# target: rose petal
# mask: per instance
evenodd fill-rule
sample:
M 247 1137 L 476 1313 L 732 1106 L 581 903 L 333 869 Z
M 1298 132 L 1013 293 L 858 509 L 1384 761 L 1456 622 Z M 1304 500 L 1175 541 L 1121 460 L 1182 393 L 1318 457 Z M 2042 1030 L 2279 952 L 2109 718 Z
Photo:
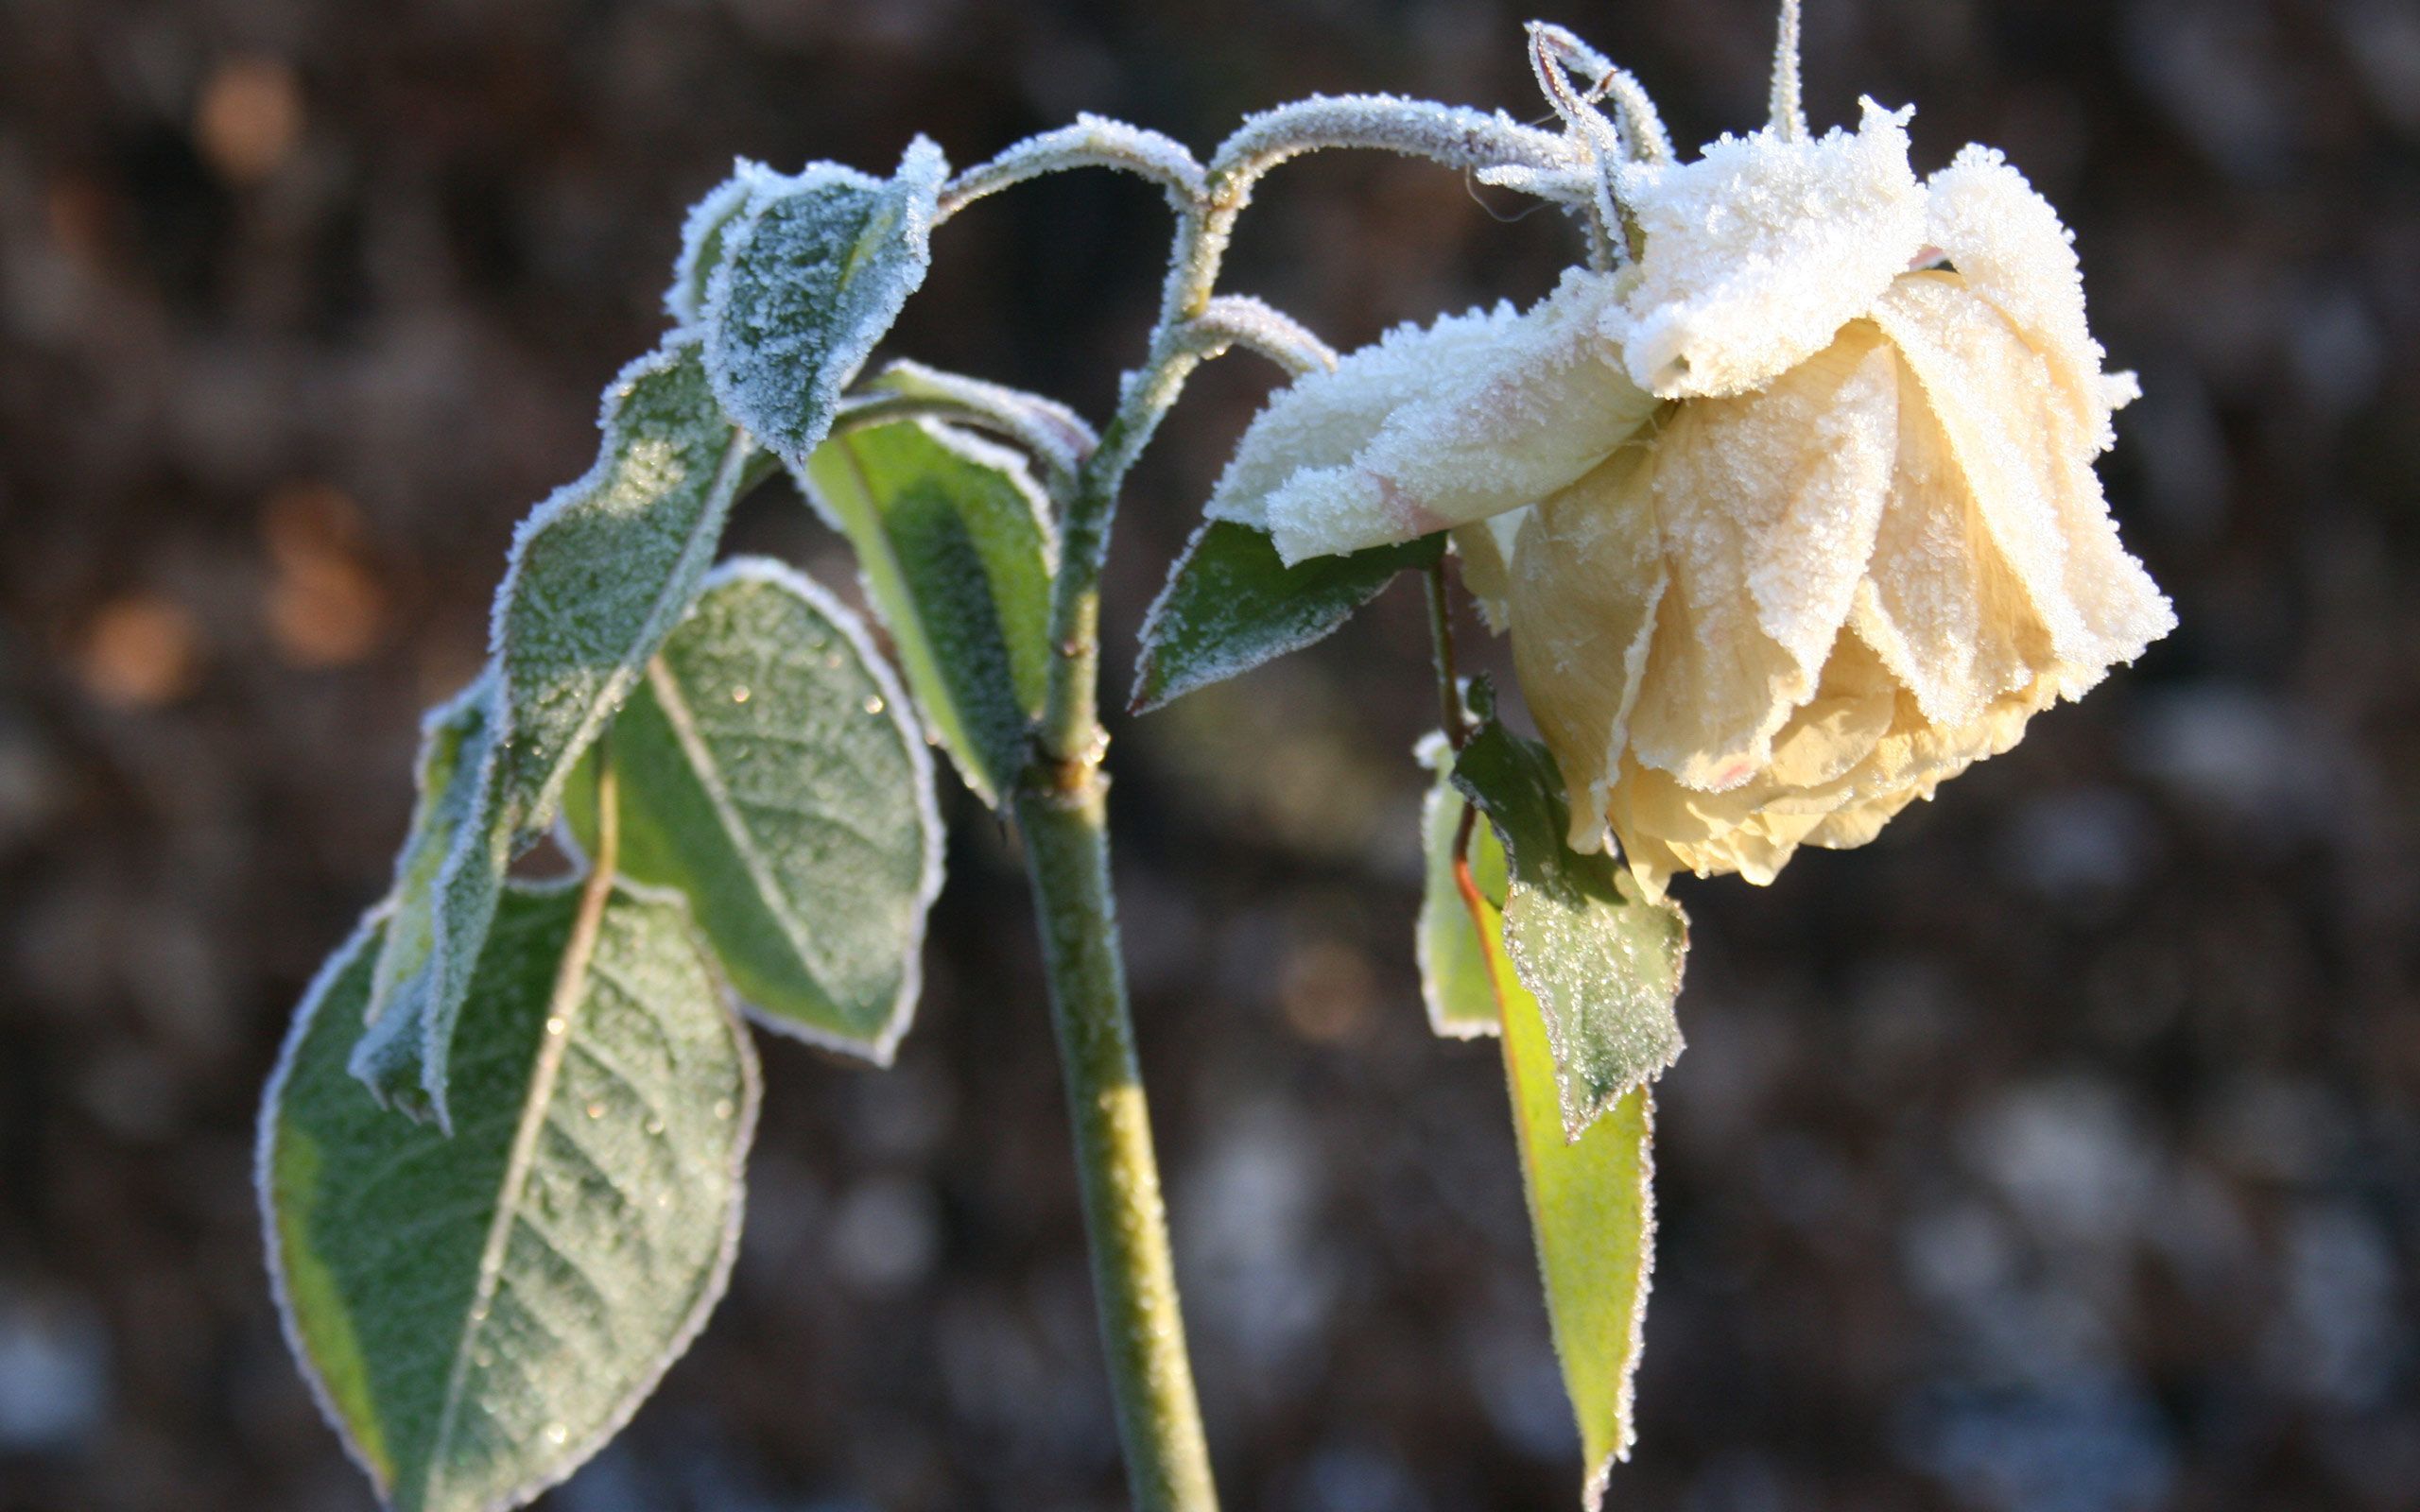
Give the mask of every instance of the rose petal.
M 1580 850 L 1596 850 L 1601 843 L 1608 795 L 1618 777 L 1631 715 L 1648 663 L 1657 608 L 1667 584 L 1646 450 L 1628 447 L 1542 504 L 1518 540 L 1509 595 L 1514 664 L 1524 697 L 1564 778 L 1569 799 L 1571 845 Z
M 1599 318 L 1614 298 L 1613 278 L 1574 268 L 1548 299 L 1517 318 L 1493 319 L 1487 341 L 1437 341 L 1421 333 L 1384 344 L 1388 381 L 1407 397 L 1345 461 L 1296 470 L 1267 497 L 1266 518 L 1273 540 L 1287 562 L 1406 540 L 1531 504 L 1580 477 L 1647 422 L 1657 402 L 1632 384 L 1599 334 Z
M 2026 341 L 1996 306 L 1967 291 L 1957 274 L 1929 272 L 1903 276 L 1876 305 L 1875 315 L 1922 385 L 1987 526 L 2048 631 L 2062 692 L 2075 697 L 2099 680 L 2112 664 L 2131 661 L 2175 624 L 2169 605 L 2136 560 L 2120 544 L 2090 462 L 2097 450 L 2088 415 L 2078 412 L 2050 360 Z
M 1711 792 L 1737 786 L 1772 760 L 1772 736 L 1817 689 L 1824 663 L 1852 608 L 1888 491 L 1897 428 L 1896 360 L 1872 326 L 1858 322 L 1828 348 L 1753 396 L 1685 404 L 1653 443 L 1653 499 L 1673 586 L 1662 603 L 1652 658 L 1632 727 L 1632 746 L 1641 763 L 1668 771 L 1686 786 Z
M 1908 163 L 1907 111 L 1887 112 L 1867 99 L 1858 131 L 1834 129 L 1816 141 L 1786 141 L 1770 130 L 1716 141 L 1696 162 L 1683 165 L 1634 164 L 1620 171 L 1618 194 L 1646 237 L 1637 284 L 1607 324 L 1607 335 L 1622 344 L 1631 375 L 1641 387 L 1666 398 L 1738 394 L 1758 387 L 1823 349 L 1907 267 L 1925 241 L 1925 197 Z

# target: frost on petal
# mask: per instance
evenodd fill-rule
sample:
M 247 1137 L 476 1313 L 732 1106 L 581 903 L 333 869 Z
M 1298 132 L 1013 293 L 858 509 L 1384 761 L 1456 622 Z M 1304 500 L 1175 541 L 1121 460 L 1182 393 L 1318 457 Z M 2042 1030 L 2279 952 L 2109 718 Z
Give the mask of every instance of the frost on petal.
M 1947 166 L 1931 176 L 1927 184 L 1927 241 L 1941 249 L 1972 291 L 1994 303 L 2043 354 L 2089 417 L 2096 452 L 2112 443 L 2109 411 L 2124 401 L 2103 385 L 2103 350 L 2088 332 L 2082 278 L 2070 234 L 2054 210 L 1997 150 L 1970 144 Z
M 1697 162 L 1680 166 L 1633 165 L 1621 171 L 1618 192 L 1646 238 L 1639 281 L 1607 326 L 1607 335 L 1622 342 L 1630 372 L 1639 385 L 1665 398 L 1730 395 L 1754 389 L 1828 345 L 1843 324 L 1859 315 L 1907 266 L 1925 240 L 1925 197 L 1908 163 L 1907 111 L 1887 112 L 1868 100 L 1857 132 L 1834 129 L 1816 141 L 1787 142 L 1771 130 L 1718 140 Z
M 1342 468 L 1373 439 L 1392 414 L 1434 389 L 1436 371 L 1478 361 L 1490 345 L 1502 341 L 1521 318 L 1508 301 L 1492 309 L 1443 318 L 1426 329 L 1406 322 L 1386 334 L 1378 342 L 1347 353 L 1332 370 L 1307 372 L 1274 393 L 1248 428 L 1205 506 L 1206 516 L 1268 529 L 1268 497 L 1300 472 Z
M 1647 669 L 1657 612 L 1668 580 L 1652 500 L 1650 455 L 1644 448 L 1624 448 L 1577 482 L 1543 502 L 1518 541 L 1509 585 L 1512 652 L 1522 695 L 1565 781 L 1573 848 L 1592 851 L 1599 847 L 1609 794 L 1618 776 L 1630 721 Z
M 1653 499 L 1672 583 L 1661 608 L 1653 658 L 1636 712 L 1631 739 L 1638 759 L 1702 791 L 1735 787 L 1772 759 L 1771 736 L 1816 692 L 1824 663 L 1855 602 L 1890 485 L 1897 431 L 1896 361 L 1871 324 L 1857 323 L 1823 352 L 1788 372 L 1762 394 L 1685 404 L 1654 444 Z
M 1599 318 L 1612 304 L 1616 284 L 1608 276 L 1574 268 L 1548 299 L 1517 318 L 1496 318 L 1491 340 L 1478 344 L 1410 338 L 1393 343 L 1386 358 L 1409 400 L 1391 412 L 1366 444 L 1340 465 L 1305 467 L 1294 472 L 1268 498 L 1266 519 L 1286 561 L 1404 541 L 1535 503 L 1583 474 L 1648 421 L 1657 403 L 1628 381 L 1599 334 Z
M 1511 565 L 1524 524 L 1534 515 L 1531 507 L 1522 507 L 1453 528 L 1449 539 L 1461 562 L 1463 585 L 1478 601 L 1483 620 L 1494 633 L 1504 634 L 1510 627 Z
M 1853 619 L 1860 634 L 1932 720 L 1952 726 L 1973 720 L 1995 698 L 2028 682 L 2051 662 L 2049 638 L 2021 584 L 1996 544 L 1920 383 L 1903 363 L 1894 363 L 1898 375 L 1898 438 L 1893 481 Z
M 2028 342 L 1997 307 L 1968 292 L 1956 273 L 1927 273 L 1904 276 L 1876 306 L 1875 316 L 1921 384 L 1994 541 L 2017 576 L 2048 634 L 2061 693 L 2078 697 L 2116 663 L 2132 660 L 2175 625 L 2171 608 L 2141 566 L 2120 544 L 2090 463 L 2097 449 L 2088 416 L 2077 413 L 2052 362 Z

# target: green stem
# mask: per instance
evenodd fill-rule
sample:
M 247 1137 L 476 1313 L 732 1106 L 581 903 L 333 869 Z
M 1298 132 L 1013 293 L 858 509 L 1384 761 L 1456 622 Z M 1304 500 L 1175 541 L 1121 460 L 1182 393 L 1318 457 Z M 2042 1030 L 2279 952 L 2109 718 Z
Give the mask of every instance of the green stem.
M 1130 378 L 1117 411 L 1081 468 L 1063 518 L 1051 621 L 1053 655 L 1031 761 L 1014 802 L 1036 902 L 1056 1034 L 1068 1098 L 1096 1291 L 1113 1395 L 1135 1512 L 1216 1512 L 1218 1504 L 1184 1331 L 1148 1106 L 1135 1052 L 1110 876 L 1102 758 L 1107 741 L 1098 716 L 1100 578 L 1124 477 L 1203 352 L 1184 339 L 1183 321 L 1194 312 L 1180 303 L 1175 279 L 1145 369 Z M 1198 215 L 1180 213 L 1176 261 L 1189 267 L 1204 256 Z
M 1106 782 L 1092 768 L 1075 790 L 1023 791 L 1015 813 L 1037 901 L 1058 1044 L 1066 1082 L 1098 1311 L 1132 1498 L 1137 1512 L 1215 1512 L 1218 1503 L 1187 1352 L 1146 1099 L 1135 1055 L 1110 880 L 1104 803 Z

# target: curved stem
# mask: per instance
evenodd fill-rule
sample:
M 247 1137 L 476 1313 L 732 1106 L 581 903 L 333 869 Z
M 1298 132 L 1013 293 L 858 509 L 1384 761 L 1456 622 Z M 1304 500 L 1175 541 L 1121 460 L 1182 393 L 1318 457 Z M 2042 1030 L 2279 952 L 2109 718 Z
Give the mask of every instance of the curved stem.
M 1305 102 L 1253 118 L 1234 135 L 1201 180 L 1146 134 L 1088 121 L 1009 153 L 962 178 L 943 199 L 948 210 L 1035 173 L 1098 163 L 1143 171 L 1166 183 L 1178 216 L 1159 317 L 1143 367 L 1126 378 L 1117 409 L 1077 471 L 1063 508 L 1050 622 L 1052 652 L 1045 700 L 1014 805 L 1035 897 L 1078 1159 L 1111 1383 L 1136 1506 L 1144 1512 L 1215 1512 L 1217 1503 L 1184 1341 L 1155 1158 L 1120 960 L 1106 830 L 1103 731 L 1098 717 L 1100 579 L 1116 507 L 1126 476 L 1196 366 L 1229 344 L 1249 344 L 1303 371 L 1334 360 L 1322 344 L 1267 307 L 1213 299 L 1232 229 L 1260 174 L 1297 154 L 1325 146 L 1380 146 L 1470 168 L 1507 164 L 1566 171 L 1584 161 L 1569 140 L 1472 111 L 1374 96 Z

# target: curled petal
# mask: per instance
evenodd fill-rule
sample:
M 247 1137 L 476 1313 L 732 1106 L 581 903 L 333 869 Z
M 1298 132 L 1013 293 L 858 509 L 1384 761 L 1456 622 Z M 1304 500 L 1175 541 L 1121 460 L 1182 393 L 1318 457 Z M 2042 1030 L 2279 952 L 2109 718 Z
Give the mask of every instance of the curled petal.
M 2060 691 L 2072 698 L 2098 682 L 2111 665 L 2134 659 L 2176 623 L 2170 607 L 2139 563 L 2119 542 L 2090 461 L 2098 449 L 2088 415 L 2077 412 L 2055 363 L 2028 342 L 1999 308 L 1968 291 L 1955 273 L 1921 273 L 1902 277 L 1876 306 L 1875 317 L 1919 381 L 1975 499 L 1980 517 L 2047 629 Z
M 1517 542 L 1508 597 L 1515 667 L 1524 696 L 1565 780 L 1575 850 L 1599 849 L 1606 810 L 1655 635 L 1657 610 L 1668 585 L 1646 448 L 1629 446 L 1540 506 Z
M 1287 562 L 1407 540 L 1535 503 L 1582 474 L 1647 422 L 1657 403 L 1630 383 L 1599 334 L 1599 318 L 1612 303 L 1616 284 L 1606 275 L 1573 269 L 1550 297 L 1527 313 L 1462 317 L 1423 331 L 1407 329 L 1344 358 L 1334 374 L 1311 374 L 1296 382 L 1254 422 L 1212 500 L 1213 516 L 1264 524 Z
M 1971 291 L 1996 305 L 2052 366 L 2062 384 L 2087 415 L 2096 452 L 2111 445 L 2110 411 L 2132 394 L 2107 387 L 2102 372 L 2104 351 L 2088 332 L 2081 273 L 2069 232 L 2053 209 L 1996 149 L 1970 145 L 1927 182 L 1927 239 L 1945 255 Z
M 1653 503 L 1672 586 L 1662 601 L 1653 655 L 1629 735 L 1637 759 L 1703 792 L 1736 787 L 1772 759 L 1772 736 L 1816 693 L 1824 663 L 1853 607 L 1890 486 L 1897 426 L 1895 357 L 1872 326 L 1859 321 L 1816 357 L 1789 371 L 1760 394 L 1685 404 L 1654 441 Z
M 1646 238 L 1639 281 L 1607 325 L 1607 335 L 1622 343 L 1630 374 L 1641 387 L 1666 398 L 1732 395 L 1756 388 L 1824 348 L 1905 269 L 1925 243 L 1925 197 L 1908 163 L 1907 111 L 1888 112 L 1867 100 L 1858 131 L 1832 130 L 1817 141 L 1789 140 L 1770 129 L 1742 138 L 1723 137 L 1687 165 L 1632 164 L 1619 174 L 1619 196 Z
M 1988 526 L 1924 389 L 1907 365 L 1897 362 L 1898 415 L 1897 450 L 1890 490 L 1852 621 L 1894 677 L 1910 691 L 1927 717 L 1947 726 L 1968 723 L 1996 697 L 2022 686 L 2053 662 L 2048 633 Z
M 1299 472 L 1342 468 L 1374 438 L 1391 416 L 1429 390 L 1434 367 L 1476 362 L 1520 319 L 1508 302 L 1492 309 L 1444 317 L 1426 330 L 1407 323 L 1390 332 L 1377 342 L 1344 355 L 1332 370 L 1307 372 L 1275 393 L 1251 424 L 1205 506 L 1207 517 L 1268 529 L 1269 497 Z
M 1509 629 L 1512 564 L 1521 530 L 1534 511 L 1526 507 L 1452 528 L 1450 541 L 1461 563 L 1463 584 L 1478 602 L 1482 617 L 1492 631 L 1500 635 Z

